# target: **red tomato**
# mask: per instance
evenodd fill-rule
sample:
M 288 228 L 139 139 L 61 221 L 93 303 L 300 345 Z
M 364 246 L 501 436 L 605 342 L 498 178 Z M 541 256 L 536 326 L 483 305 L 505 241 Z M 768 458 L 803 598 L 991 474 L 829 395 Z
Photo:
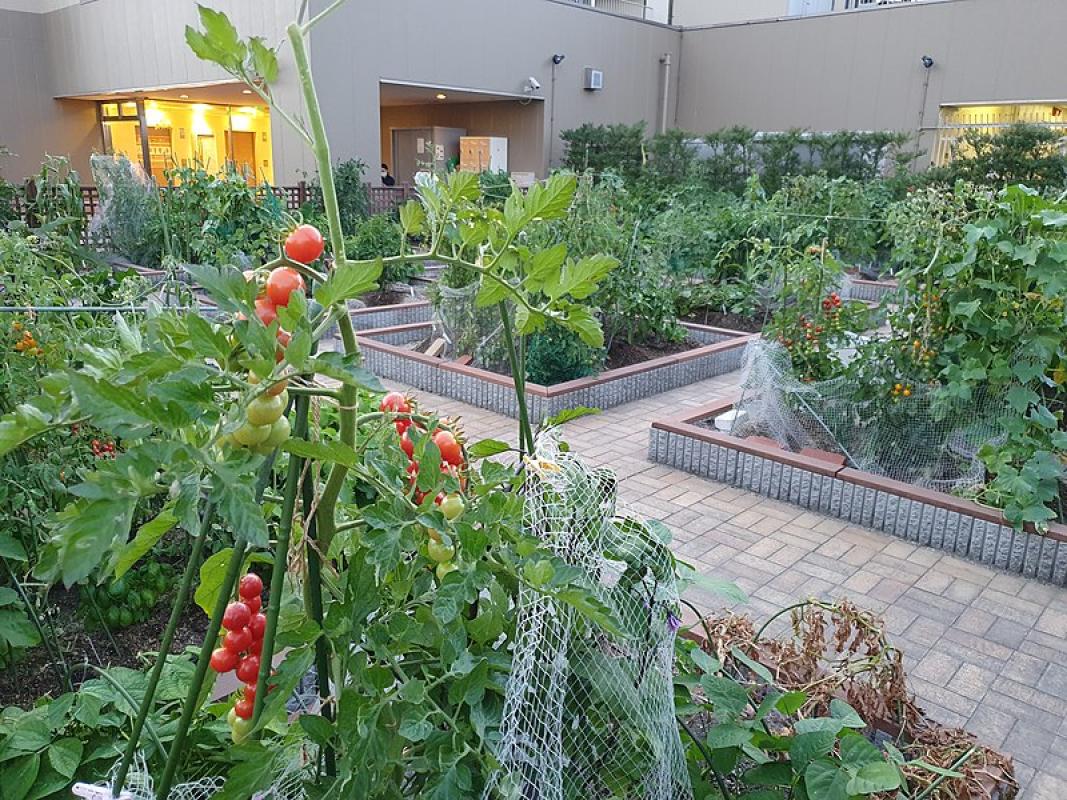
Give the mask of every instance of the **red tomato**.
M 236 631 L 246 627 L 251 619 L 252 614 L 248 606 L 241 602 L 236 602 L 228 605 L 223 615 L 222 626 L 229 631 Z
M 450 431 L 444 430 L 440 430 L 433 435 L 433 440 L 441 452 L 441 457 L 443 461 L 453 466 L 461 466 L 463 462 L 462 450 L 454 435 Z
M 265 615 L 257 612 L 252 618 L 249 624 L 249 630 L 253 639 L 258 641 L 263 639 L 267 622 Z
M 266 297 L 276 306 L 287 306 L 292 292 L 304 290 L 305 284 L 301 274 L 289 267 L 278 267 L 271 271 L 266 283 Z
M 321 256 L 324 250 L 324 242 L 321 233 L 312 225 L 302 224 L 289 234 L 284 243 L 285 254 L 292 260 L 305 264 L 310 264 Z
M 249 655 L 239 661 L 236 668 L 236 675 L 239 680 L 244 683 L 254 683 L 257 681 L 260 665 L 260 658 L 256 655 Z
M 247 627 L 241 629 L 227 632 L 223 640 L 223 647 L 235 654 L 239 654 L 243 652 L 247 651 L 252 642 L 252 634 Z
M 405 417 L 403 418 L 399 418 L 395 420 L 394 424 L 398 434 L 402 435 L 409 429 L 412 424 L 410 418 Z
M 391 391 L 385 395 L 380 404 L 379 408 L 382 412 L 405 413 L 410 413 L 411 406 L 408 400 L 401 392 Z
M 260 597 L 263 591 L 263 583 L 261 578 L 255 573 L 249 573 L 241 578 L 239 585 L 239 596 L 244 600 Z
M 260 319 L 264 326 L 270 326 L 277 318 L 277 314 L 275 305 L 267 296 L 263 296 L 256 299 L 255 304 L 256 315 Z
M 223 647 L 213 650 L 209 664 L 212 670 L 221 674 L 226 673 L 232 670 L 237 666 L 238 658 L 237 654 Z
M 256 695 L 256 684 L 248 684 L 244 686 L 243 693 L 244 699 L 254 703 Z
M 249 608 L 253 616 L 260 612 L 262 605 L 262 600 L 260 596 L 255 596 L 255 597 L 244 599 L 243 601 Z
M 262 639 L 256 639 L 254 638 L 252 643 L 249 648 L 248 653 L 252 655 L 259 656 L 261 655 L 262 649 L 263 644 Z
M 254 708 L 254 702 L 245 698 L 235 703 L 234 710 L 237 716 L 242 719 L 249 719 L 252 717 Z
M 400 447 L 410 460 L 414 458 L 414 444 L 413 442 L 405 431 L 400 438 Z

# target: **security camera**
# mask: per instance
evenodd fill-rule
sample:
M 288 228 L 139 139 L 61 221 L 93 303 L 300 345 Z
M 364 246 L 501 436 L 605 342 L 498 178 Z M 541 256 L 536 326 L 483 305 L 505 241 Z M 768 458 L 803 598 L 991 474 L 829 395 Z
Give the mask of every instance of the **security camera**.
M 934 66 L 935 62 L 933 58 L 927 55 L 922 55 L 921 62 L 924 68 L 930 69 Z
M 537 91 L 541 89 L 541 84 L 535 77 L 531 76 L 527 78 L 526 92 L 533 92 Z
M 552 63 L 557 66 L 561 64 L 565 59 L 567 55 L 558 53 L 552 56 Z

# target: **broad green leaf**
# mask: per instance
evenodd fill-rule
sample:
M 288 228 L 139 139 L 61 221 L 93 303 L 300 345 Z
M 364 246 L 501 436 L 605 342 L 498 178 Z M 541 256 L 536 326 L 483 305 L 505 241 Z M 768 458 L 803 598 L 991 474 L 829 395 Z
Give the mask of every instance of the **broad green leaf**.
M 467 447 L 467 453 L 471 460 L 485 458 L 507 452 L 512 449 L 507 443 L 499 440 L 491 439 L 483 439 Z
M 278 76 L 278 61 L 275 51 L 265 45 L 262 37 L 251 37 L 248 42 L 254 68 L 256 72 L 267 85 L 274 83 Z
M 40 641 L 40 636 L 35 626 L 21 609 L 9 608 L 1 608 L 0 613 L 0 643 L 6 652 L 8 646 L 15 648 L 26 648 L 36 646 Z
M 159 424 L 171 425 L 164 412 L 157 402 L 147 401 L 132 390 L 104 380 L 98 380 L 78 372 L 72 372 L 69 377 L 72 392 L 82 411 L 91 417 L 93 425 L 120 436 L 135 438 L 146 433 L 148 429 Z
M 778 700 L 775 707 L 783 714 L 787 716 L 791 716 L 801 709 L 806 702 L 808 698 L 807 694 L 801 691 L 789 691 L 782 695 Z
M 334 733 L 334 725 L 322 715 L 302 714 L 298 719 L 301 727 L 305 731 L 312 742 L 320 746 L 324 746 L 328 744 Z
M 539 291 L 548 281 L 558 279 L 558 274 L 566 259 L 567 250 L 565 245 L 561 243 L 552 247 L 534 254 L 527 268 L 525 279 L 525 286 L 530 291 Z
M 768 685 L 773 685 L 775 682 L 773 677 L 769 670 L 763 665 L 757 662 L 748 656 L 736 646 L 731 648 L 731 655 L 746 666 L 758 677 Z
M 24 800 L 37 778 L 41 764 L 40 753 L 31 753 L 12 760 L 4 765 L 0 771 L 0 784 L 3 788 L 3 797 L 7 800 Z
M 209 617 L 213 613 L 215 604 L 225 578 L 226 571 L 233 553 L 233 548 L 228 547 L 220 550 L 208 558 L 200 567 L 200 583 L 194 595 L 194 600 L 197 604 Z M 245 563 L 270 563 L 270 557 L 263 553 L 253 553 L 245 557 Z
M 0 533 L 0 557 L 22 562 L 27 562 L 27 556 L 23 545 L 18 541 L 14 537 L 11 533 L 4 531 Z
M 421 233 L 425 225 L 426 215 L 422 204 L 417 201 L 413 200 L 403 204 L 400 208 L 399 213 L 401 225 L 406 235 L 411 236 Z
M 530 585 L 538 588 L 545 586 L 551 581 L 554 574 L 554 569 L 550 561 L 543 559 L 535 562 L 528 562 L 523 565 L 523 576 Z
M 313 442 L 295 438 L 287 441 L 282 447 L 284 451 L 306 459 L 336 463 L 350 468 L 359 463 L 359 458 L 356 452 L 350 446 L 338 441 L 329 441 Z
M 549 220 L 563 217 L 571 207 L 577 187 L 577 178 L 573 175 L 560 174 L 552 175 L 545 183 L 536 183 L 528 191 L 525 204 L 528 220 L 541 219 Z
M 555 300 L 568 296 L 578 300 L 586 298 L 594 292 L 602 279 L 619 264 L 618 259 L 604 255 L 593 255 L 577 261 L 568 261 L 554 278 L 545 282 L 544 291 L 551 299 Z
M 74 584 L 85 580 L 96 567 L 114 554 L 126 542 L 138 498 L 120 493 L 109 499 L 79 500 L 70 504 L 55 515 L 53 529 L 45 552 L 35 572 L 47 581 L 61 579 L 68 588 Z
M 39 397 L 37 400 L 17 405 L 14 410 L 0 418 L 0 456 L 3 456 L 48 429 L 55 420 L 52 414 L 41 407 L 44 403 Z
M 200 285 L 223 312 L 250 314 L 254 306 L 256 288 L 254 283 L 246 280 L 241 270 L 231 266 L 219 267 L 208 265 L 189 265 L 185 268 L 194 281 Z
M 277 775 L 277 767 L 273 751 L 259 742 L 246 741 L 237 746 L 227 745 L 227 759 L 233 764 L 228 771 L 223 789 L 213 795 L 212 800 L 247 800 L 271 785 Z
M 220 488 L 214 494 L 219 517 L 226 522 L 235 535 L 243 536 L 252 547 L 266 547 L 269 542 L 269 536 L 261 505 L 255 499 L 252 486 L 243 482 L 227 485 L 220 480 Z
M 849 772 L 830 761 L 826 759 L 819 759 L 807 765 L 803 774 L 808 797 L 812 800 L 849 800 L 850 793 L 847 788 L 851 777 Z M 797 761 L 794 757 L 794 768 Z
M 189 313 L 185 319 L 191 345 L 196 349 L 197 353 L 207 358 L 213 359 L 219 363 L 223 363 L 230 353 L 231 346 L 226 336 L 221 330 L 217 330 L 213 325 L 195 313 Z
M 604 346 L 604 335 L 600 324 L 589 309 L 572 303 L 568 308 L 565 318 L 560 322 L 576 333 L 583 342 L 591 347 L 599 348 Z
M 73 777 L 80 763 L 84 748 L 81 741 L 73 737 L 66 737 L 51 744 L 47 752 L 49 763 L 59 774 L 69 779 Z
M 901 787 L 901 775 L 898 767 L 884 761 L 865 763 L 847 783 L 847 793 L 854 795 L 864 795 L 895 790 Z
M 843 726 L 850 728 L 862 730 L 867 727 L 866 723 L 852 707 L 846 702 L 837 698 L 831 699 L 830 708 L 831 716 L 841 722 Z
M 384 386 L 372 372 L 361 366 L 361 362 L 359 356 L 355 354 L 346 354 L 339 352 L 323 352 L 310 361 L 307 367 L 308 371 L 332 378 L 348 385 L 374 392 L 385 392 Z
M 157 543 L 162 536 L 172 529 L 177 523 L 173 504 L 167 504 L 156 517 L 142 525 L 133 539 L 125 545 L 118 558 L 115 568 L 115 577 L 120 578 L 142 557 Z
M 871 763 L 884 762 L 882 754 L 877 747 L 860 734 L 842 735 L 839 744 L 839 749 L 842 762 L 847 766 L 858 767 Z
M 326 281 L 318 285 L 314 291 L 315 300 L 325 307 L 348 301 L 375 289 L 383 268 L 383 263 L 381 258 L 368 261 L 350 261 L 334 266 Z
M 752 730 L 737 723 L 720 723 L 711 727 L 706 739 L 707 746 L 711 749 L 721 749 L 733 747 L 739 747 L 750 742 L 752 737 Z
M 820 730 L 811 732 L 797 734 L 793 739 L 789 747 L 790 758 L 796 769 L 802 770 L 810 763 L 827 755 L 833 748 L 837 738 L 836 733 L 830 730 Z
M 497 304 L 501 302 L 507 298 L 509 294 L 508 286 L 498 279 L 487 276 L 483 276 L 481 282 L 475 301 L 476 306 L 482 308 Z
M 717 719 L 724 720 L 737 720 L 750 704 L 749 694 L 745 687 L 728 678 L 716 675 L 704 675 L 700 682 L 708 698 Z

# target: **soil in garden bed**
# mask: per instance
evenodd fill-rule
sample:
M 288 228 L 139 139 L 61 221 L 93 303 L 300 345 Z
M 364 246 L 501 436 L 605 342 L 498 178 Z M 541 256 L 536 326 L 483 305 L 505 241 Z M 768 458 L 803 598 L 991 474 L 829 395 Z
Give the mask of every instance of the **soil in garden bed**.
M 87 631 L 76 613 L 79 605 L 79 591 L 57 588 L 50 593 L 52 622 L 56 627 L 58 643 L 70 668 L 75 689 L 83 681 L 98 677 L 86 663 L 102 667 L 118 667 L 144 668 L 145 664 L 138 654 L 156 652 L 172 608 L 169 596 L 163 597 L 147 620 L 111 632 L 111 639 L 102 627 Z M 52 668 L 53 660 L 45 646 L 39 645 L 23 654 L 16 664 L 0 670 L 0 707 L 15 706 L 30 708 L 36 699 L 47 694 L 55 697 L 65 692 L 66 688 L 56 670 Z M 191 645 L 200 645 L 207 627 L 207 616 L 191 601 L 177 628 L 171 652 L 176 653 Z
M 666 356 L 684 352 L 702 346 L 699 342 L 690 340 L 674 343 L 632 344 L 620 339 L 615 339 L 611 345 L 605 365 L 605 370 L 615 369 L 642 363 Z
M 769 318 L 769 312 L 759 311 L 751 315 L 746 315 L 705 308 L 695 310 L 687 316 L 681 319 L 686 322 L 751 333 L 761 332 L 765 323 Z
M 366 307 L 379 307 L 405 303 L 417 301 L 421 298 L 408 292 L 401 292 L 387 289 L 382 291 L 374 292 L 363 295 L 360 298 Z

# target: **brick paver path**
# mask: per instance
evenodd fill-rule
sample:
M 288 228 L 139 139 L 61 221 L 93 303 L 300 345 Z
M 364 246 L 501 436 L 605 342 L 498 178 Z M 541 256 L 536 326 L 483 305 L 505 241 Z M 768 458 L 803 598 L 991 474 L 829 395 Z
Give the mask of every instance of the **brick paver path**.
M 1067 796 L 1067 591 L 1008 574 L 777 501 L 650 462 L 646 458 L 650 421 L 723 397 L 736 386 L 736 372 L 567 423 L 565 437 L 575 451 L 591 462 L 612 466 L 621 480 L 621 496 L 634 512 L 663 521 L 673 529 L 675 553 L 705 573 L 734 581 L 751 596 L 746 612 L 758 620 L 801 598 L 846 598 L 883 615 L 893 643 L 904 651 L 910 686 L 926 710 L 941 723 L 966 727 L 986 744 L 1014 755 L 1025 800 L 1065 800 Z M 417 393 L 426 405 L 445 415 L 462 416 L 469 437 L 515 439 L 516 421 L 448 399 Z M 708 612 L 722 606 L 722 599 L 698 592 L 690 600 Z

